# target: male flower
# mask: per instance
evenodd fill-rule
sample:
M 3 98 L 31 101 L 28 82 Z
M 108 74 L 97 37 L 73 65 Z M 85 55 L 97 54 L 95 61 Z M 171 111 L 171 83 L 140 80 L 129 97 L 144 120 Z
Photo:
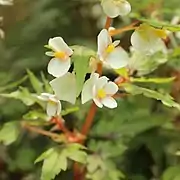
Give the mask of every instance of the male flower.
M 115 108 L 117 107 L 117 103 L 113 97 L 112 96 L 118 91 L 118 87 L 114 82 L 108 81 L 108 78 L 104 76 L 100 77 L 99 78 L 99 74 L 95 73 L 91 75 L 90 79 L 87 80 L 84 85 L 82 92 L 82 104 L 83 104 L 92 99 L 98 107 L 103 108 L 101 107 L 105 106 L 109 108 Z
M 54 77 L 58 77 L 62 76 L 67 73 L 71 65 L 71 61 L 70 57 L 73 53 L 73 50 L 69 47 L 68 46 L 65 42 L 61 37 L 56 37 L 54 38 L 50 38 L 48 43 L 48 47 L 53 51 L 46 52 L 46 55 L 52 57 L 48 65 L 48 73 L 54 76 Z

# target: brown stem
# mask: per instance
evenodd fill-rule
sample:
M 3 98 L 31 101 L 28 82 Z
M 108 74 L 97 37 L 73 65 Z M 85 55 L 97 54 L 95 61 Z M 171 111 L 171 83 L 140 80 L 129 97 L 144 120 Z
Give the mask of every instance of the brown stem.
M 46 131 L 42 129 L 26 124 L 28 123 L 22 122 L 21 124 L 23 128 L 27 129 L 28 130 L 36 133 L 41 134 L 45 136 L 47 136 L 53 139 L 57 139 L 60 138 L 60 135 L 56 134 L 57 133 L 52 133 L 48 131 Z
M 109 32 L 111 36 L 114 36 L 122 33 L 128 31 L 136 29 L 137 27 L 134 26 L 139 22 L 135 22 L 130 25 L 123 28 L 116 29 L 114 30 L 110 30 L 110 32 Z
M 90 108 L 88 113 L 84 124 L 82 128 L 81 133 L 86 136 L 87 136 L 92 126 L 93 122 L 97 109 L 97 107 L 95 103 L 93 102 Z M 85 170 L 84 168 L 80 168 L 77 162 L 76 164 L 75 162 L 74 167 L 74 180 L 83 180 L 85 176 Z M 105 29 L 109 29 L 110 25 L 111 25 L 112 19 L 109 17 L 107 17 L 105 27 Z M 97 72 L 101 77 L 102 73 L 102 63 L 100 62 L 99 61 L 97 69 Z M 84 143 L 84 139 L 81 143 L 83 144 Z

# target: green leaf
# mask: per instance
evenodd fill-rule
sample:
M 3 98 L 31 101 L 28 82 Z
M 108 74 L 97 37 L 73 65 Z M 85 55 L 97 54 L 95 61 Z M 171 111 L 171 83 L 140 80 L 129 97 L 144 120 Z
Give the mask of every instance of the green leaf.
M 53 92 L 48 80 L 46 78 L 43 72 L 41 72 L 41 78 L 44 85 L 45 92 L 52 93 L 53 93 Z
M 7 122 L 9 123 L 5 123 L 1 129 L 0 132 L 0 142 L 3 142 L 4 145 L 9 145 L 15 141 L 16 141 L 17 137 L 18 138 L 20 131 L 19 127 L 20 127 L 18 122 Z
M 8 90 L 16 87 L 26 81 L 28 77 L 26 76 L 23 77 L 23 78 L 17 81 L 7 85 L 3 87 L 0 87 L 0 92 Z
M 9 98 L 13 98 L 19 100 L 21 100 L 25 105 L 29 106 L 33 105 L 36 101 L 36 99 L 34 95 L 30 93 L 28 89 L 26 88 L 20 87 L 20 89 L 11 93 L 7 94 L 0 94 L 1 97 Z
M 178 176 L 180 176 L 180 170 L 179 172 L 180 166 L 173 166 L 171 167 L 170 167 L 164 172 L 162 176 L 162 180 L 179 180 L 175 178 Z
M 126 83 L 128 84 L 123 84 L 122 86 L 126 91 L 127 92 L 133 95 L 137 95 L 141 94 L 147 97 L 152 98 L 158 100 L 159 100 L 165 105 L 169 107 L 174 107 L 180 110 L 180 105 L 173 100 L 173 97 L 172 97 L 168 94 L 161 93 L 156 91 L 141 87 L 131 84 L 130 84 Z
M 171 24 L 168 22 L 159 21 L 150 19 L 140 18 L 138 19 L 156 28 L 168 30 L 172 32 L 175 32 L 180 31 L 180 25 L 175 25 Z
M 156 52 L 156 53 L 152 55 L 148 55 L 141 53 L 137 51 L 134 51 L 130 59 L 129 64 L 128 66 L 131 72 L 136 72 L 137 70 L 137 75 L 141 76 L 144 75 L 148 74 L 156 69 L 157 69 L 158 66 L 167 62 L 168 59 L 166 54 L 165 54 L 161 52 Z
M 73 108 L 69 108 L 61 111 L 61 115 L 63 116 L 67 115 L 71 113 L 73 113 L 77 111 L 79 111 L 79 107 L 71 107 Z
M 84 82 L 87 71 L 88 73 L 89 63 L 90 57 L 94 56 L 96 53 L 92 50 L 86 47 L 82 46 L 72 46 L 73 51 L 74 49 L 74 53 L 72 57 L 72 58 L 74 62 L 74 69 L 76 74 L 77 90 L 77 95 L 78 97 L 82 89 Z
M 35 163 L 39 162 L 43 160 L 44 160 L 42 168 L 41 180 L 49 180 L 54 179 L 56 175 L 57 175 L 63 170 L 65 171 L 67 168 L 67 161 L 66 157 L 64 153 L 62 153 L 61 149 L 55 148 L 51 148 L 45 152 L 39 157 L 36 159 Z
M 168 78 L 146 78 L 143 77 L 139 78 L 130 78 L 130 81 L 133 82 L 148 83 L 155 83 L 160 84 L 172 82 L 175 78 L 174 77 Z
M 42 82 L 39 81 L 37 77 L 33 74 L 34 73 L 29 70 L 27 70 L 27 73 L 29 77 L 31 84 L 36 93 L 40 94 L 41 93 L 43 92 L 43 86 Z

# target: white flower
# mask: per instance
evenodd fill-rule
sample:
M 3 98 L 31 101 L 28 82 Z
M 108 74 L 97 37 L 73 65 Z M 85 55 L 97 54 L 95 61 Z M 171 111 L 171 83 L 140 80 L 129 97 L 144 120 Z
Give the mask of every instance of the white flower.
M 75 75 L 73 73 L 69 73 L 69 72 L 67 73 L 63 76 L 57 78 L 51 81 L 50 84 L 58 99 L 61 100 L 69 102 L 73 104 L 75 104 L 76 99 L 76 95 L 77 91 Z
M 109 108 L 115 108 L 117 107 L 117 103 L 113 97 L 112 96 L 118 91 L 118 87 L 114 82 L 108 81 L 108 78 L 104 76 L 103 76 L 99 78 L 99 74 L 95 73 L 91 75 L 90 79 L 87 80 L 84 85 L 82 92 L 82 104 L 83 104 L 92 99 L 98 107 L 102 108 L 103 106 L 103 105 Z
M 111 37 L 106 29 L 104 29 L 99 33 L 98 38 L 98 53 L 97 51 L 100 60 L 107 65 L 114 69 L 118 69 L 126 66 L 128 62 L 129 58 L 128 55 L 124 49 L 118 46 L 118 45 L 120 42 L 119 40 L 112 42 L 112 38 Z
M 164 49 L 164 43 L 161 38 L 165 38 L 166 36 L 166 35 L 165 31 L 160 29 L 156 29 L 146 24 L 141 24 L 134 32 L 131 37 L 131 43 L 135 50 L 148 54 L 152 54 L 158 51 L 163 51 Z
M 55 95 L 47 93 L 41 93 L 41 95 L 37 97 L 41 100 L 47 102 L 46 107 L 46 111 L 48 116 L 50 117 L 54 117 L 60 115 L 61 111 L 61 104 L 60 102 Z
M 51 50 L 53 51 L 46 52 L 46 55 L 53 57 L 50 61 L 48 65 L 48 73 L 54 76 L 54 77 L 58 77 L 62 76 L 66 73 L 67 73 L 71 65 L 71 61 L 70 57 L 73 53 L 73 50 L 70 48 L 68 46 L 65 42 L 61 37 L 57 37 L 53 38 L 50 38 L 48 44 L 49 48 L 53 49 Z
M 101 2 L 104 11 L 106 14 L 108 16 L 112 18 L 114 18 L 120 15 L 120 16 L 124 16 L 130 13 L 131 9 L 131 6 L 129 2 L 125 0 L 102 0 L 102 4 Z

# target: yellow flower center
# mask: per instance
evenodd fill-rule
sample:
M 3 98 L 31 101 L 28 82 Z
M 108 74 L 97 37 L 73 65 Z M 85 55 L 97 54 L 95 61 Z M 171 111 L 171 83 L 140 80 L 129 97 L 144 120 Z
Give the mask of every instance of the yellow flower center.
M 107 54 L 108 53 L 111 53 L 113 50 L 114 52 L 115 46 L 112 44 L 110 44 L 106 49 Z
M 56 58 L 62 59 L 66 59 L 67 56 L 65 52 L 55 52 L 54 55 Z
M 99 89 L 97 93 L 98 98 L 100 98 L 101 99 L 106 97 L 106 93 L 104 89 Z
M 56 105 L 57 103 L 57 102 L 50 100 L 48 102 L 53 105 Z
M 161 38 L 166 38 L 167 36 L 166 31 L 161 29 L 155 29 L 154 31 L 157 36 Z

